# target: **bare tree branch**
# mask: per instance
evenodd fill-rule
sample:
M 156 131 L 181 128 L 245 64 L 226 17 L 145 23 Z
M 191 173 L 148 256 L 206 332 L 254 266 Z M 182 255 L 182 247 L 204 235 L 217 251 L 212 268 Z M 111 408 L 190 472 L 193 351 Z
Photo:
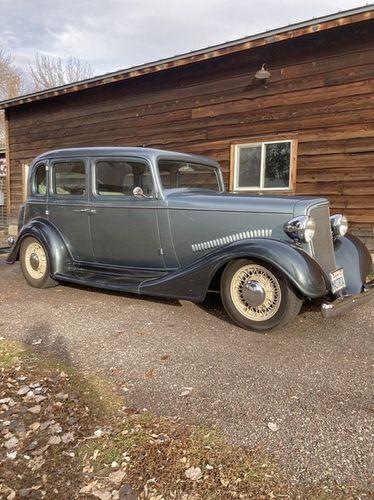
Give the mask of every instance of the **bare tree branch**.
M 24 80 L 22 72 L 15 66 L 11 52 L 4 46 L 0 44 L 0 101 L 8 99 L 19 95 L 24 87 Z M 4 113 L 0 111 L 0 146 L 3 146 L 5 142 L 4 121 Z
M 63 60 L 60 58 L 55 58 L 45 55 L 37 54 L 33 65 L 30 64 L 28 68 L 28 72 L 36 91 L 63 85 L 92 77 L 94 73 L 93 69 L 89 63 L 73 57 Z

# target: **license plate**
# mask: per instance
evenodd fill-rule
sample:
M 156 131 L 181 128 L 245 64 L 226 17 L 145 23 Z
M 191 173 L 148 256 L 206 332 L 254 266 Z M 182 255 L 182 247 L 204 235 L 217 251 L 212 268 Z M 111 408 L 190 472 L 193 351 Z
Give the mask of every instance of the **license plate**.
M 342 289 L 346 286 L 344 275 L 344 272 L 342 268 L 340 268 L 335 271 L 330 273 L 330 277 L 332 293 L 334 293 L 334 294 Z

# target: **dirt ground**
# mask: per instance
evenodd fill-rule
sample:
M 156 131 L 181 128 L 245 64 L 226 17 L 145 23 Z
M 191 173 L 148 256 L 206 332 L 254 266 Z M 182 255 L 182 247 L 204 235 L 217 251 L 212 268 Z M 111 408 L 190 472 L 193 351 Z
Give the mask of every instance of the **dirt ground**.
M 179 415 L 198 424 L 217 424 L 234 443 L 260 447 L 271 453 L 294 482 L 322 484 L 340 483 L 366 490 L 373 488 L 374 465 L 373 446 L 373 428 L 374 306 L 367 305 L 340 318 L 326 321 L 314 310 L 305 310 L 291 326 L 275 334 L 261 335 L 244 331 L 232 324 L 224 313 L 217 297 L 213 296 L 204 304 L 143 298 L 69 286 L 61 286 L 46 290 L 37 290 L 28 286 L 22 277 L 18 265 L 10 266 L 0 256 L 0 335 L 8 339 L 18 339 L 55 354 L 62 360 L 87 371 L 95 371 L 112 376 L 123 389 L 125 403 L 128 407 L 145 408 L 162 415 Z

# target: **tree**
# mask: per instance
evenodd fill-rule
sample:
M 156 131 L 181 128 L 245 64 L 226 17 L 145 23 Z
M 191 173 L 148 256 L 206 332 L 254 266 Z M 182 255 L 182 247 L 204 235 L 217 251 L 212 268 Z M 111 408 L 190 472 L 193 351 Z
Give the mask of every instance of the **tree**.
M 92 77 L 94 73 L 93 69 L 87 61 L 83 61 L 74 57 L 69 57 L 68 59 L 64 60 L 60 58 L 56 58 L 45 55 L 37 54 L 35 58 L 34 64 L 30 64 L 28 68 L 28 73 L 35 90 L 42 90 L 63 85 Z
M 0 101 L 12 98 L 20 94 L 24 87 L 24 80 L 22 72 L 19 69 L 14 63 L 12 53 L 4 46 L 0 44 Z M 0 147 L 3 147 L 5 143 L 4 113 L 0 111 Z

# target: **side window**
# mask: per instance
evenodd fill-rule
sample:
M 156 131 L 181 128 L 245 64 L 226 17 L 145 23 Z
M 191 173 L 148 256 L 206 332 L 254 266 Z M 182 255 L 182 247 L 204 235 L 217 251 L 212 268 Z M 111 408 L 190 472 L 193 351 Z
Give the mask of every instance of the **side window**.
M 32 185 L 33 189 L 32 190 L 34 195 L 46 195 L 47 189 L 47 183 L 46 166 L 43 164 L 39 164 L 41 165 L 38 165 L 35 171 L 33 180 Z
M 152 195 L 153 189 L 153 182 L 151 172 L 148 165 L 140 161 L 106 160 L 98 160 L 96 163 L 96 194 L 104 196 L 133 196 L 133 189 L 136 187 L 141 187 L 145 195 Z
M 53 163 L 52 175 L 53 183 L 53 193 L 57 195 L 66 195 L 81 196 L 85 194 L 86 174 L 85 169 L 85 165 L 83 161 L 62 161 Z

